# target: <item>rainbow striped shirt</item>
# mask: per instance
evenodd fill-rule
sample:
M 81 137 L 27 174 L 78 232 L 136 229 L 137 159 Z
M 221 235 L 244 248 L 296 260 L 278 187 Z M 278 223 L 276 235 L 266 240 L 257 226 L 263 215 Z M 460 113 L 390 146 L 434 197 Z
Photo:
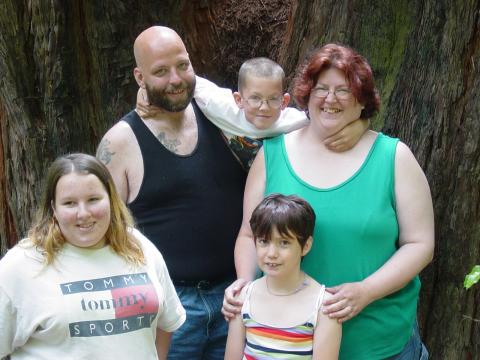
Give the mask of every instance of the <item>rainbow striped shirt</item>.
M 278 328 L 256 322 L 250 315 L 250 304 L 249 300 L 253 282 L 247 292 L 242 311 L 243 322 L 246 330 L 246 341 L 243 360 L 251 360 L 296 359 L 300 360 L 307 359 L 312 359 L 313 347 L 313 336 L 317 320 L 318 309 L 322 302 L 325 286 L 321 288 L 314 311 L 308 321 L 302 324 L 296 326 L 285 328 Z

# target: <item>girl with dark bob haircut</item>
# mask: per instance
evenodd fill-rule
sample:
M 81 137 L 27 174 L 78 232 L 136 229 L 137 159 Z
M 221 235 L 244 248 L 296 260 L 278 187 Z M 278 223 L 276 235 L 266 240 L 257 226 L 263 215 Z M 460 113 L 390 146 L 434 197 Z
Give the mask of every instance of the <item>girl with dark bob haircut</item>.
M 330 68 L 335 68 L 343 72 L 348 83 L 352 93 L 359 103 L 363 104 L 364 108 L 361 113 L 360 119 L 368 119 L 373 117 L 380 107 L 380 98 L 374 84 L 373 74 L 370 66 L 364 57 L 351 48 L 335 44 L 328 44 L 313 51 L 307 59 L 295 78 L 294 83 L 293 96 L 300 108 L 306 109 L 309 101 L 311 90 L 315 85 L 321 72 Z
M 270 239 L 272 235 L 272 230 L 275 228 L 281 236 L 288 237 L 296 237 L 302 248 L 304 247 L 308 239 L 312 236 L 315 222 L 315 215 L 314 211 L 308 202 L 298 196 L 292 195 L 287 196 L 279 194 L 271 194 L 265 198 L 259 206 L 253 211 L 250 223 L 255 240 L 258 238 Z
M 245 286 L 239 296 L 239 300 L 243 302 L 241 314 L 230 320 L 225 356 L 225 360 L 248 359 L 276 359 L 280 353 L 282 358 L 307 359 L 338 360 L 342 328 L 336 319 L 332 319 L 322 313 L 322 302 L 332 296 L 325 291 L 325 286 L 320 284 L 301 269 L 302 258 L 312 249 L 314 227 L 316 215 L 310 204 L 299 196 L 274 193 L 265 197 L 252 213 L 250 223 L 255 243 L 256 261 L 264 275 Z

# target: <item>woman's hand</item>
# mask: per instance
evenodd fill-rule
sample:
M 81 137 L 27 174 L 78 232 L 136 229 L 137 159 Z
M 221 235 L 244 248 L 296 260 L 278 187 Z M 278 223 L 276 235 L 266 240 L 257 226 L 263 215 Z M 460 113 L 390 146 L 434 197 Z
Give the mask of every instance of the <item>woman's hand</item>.
M 361 282 L 347 283 L 326 289 L 333 294 L 331 299 L 324 301 L 324 313 L 340 322 L 346 321 L 357 315 L 365 307 L 371 302 L 389 295 L 401 289 L 409 283 L 432 259 L 434 246 L 434 229 L 432 201 L 427 180 L 421 168 L 413 155 L 406 145 L 400 142 L 397 146 L 395 158 L 395 187 L 396 211 L 399 228 L 399 248 L 385 264 Z
M 325 289 L 333 295 L 331 297 L 323 302 L 323 313 L 327 315 L 331 318 L 335 318 L 340 324 L 352 318 L 362 311 L 366 306 L 374 300 L 369 296 L 369 292 L 366 286 L 363 282 L 355 282 L 351 283 L 346 283 L 330 288 Z
M 244 302 L 239 300 L 239 295 L 241 291 L 249 282 L 243 279 L 238 279 L 232 283 L 225 291 L 224 299 L 223 304 L 221 311 L 226 321 L 233 319 L 236 315 L 240 313 Z
M 149 103 L 147 93 L 146 95 L 146 90 L 140 87 L 137 93 L 136 110 L 139 116 L 143 118 L 149 118 L 154 117 L 163 111 L 159 108 Z

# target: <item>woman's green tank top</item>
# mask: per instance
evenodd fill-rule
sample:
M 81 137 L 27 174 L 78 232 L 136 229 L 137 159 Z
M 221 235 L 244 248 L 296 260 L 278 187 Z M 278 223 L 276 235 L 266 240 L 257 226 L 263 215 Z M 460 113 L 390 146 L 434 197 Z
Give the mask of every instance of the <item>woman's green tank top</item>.
M 283 135 L 264 141 L 264 146 L 266 173 L 266 195 L 273 193 L 295 194 L 307 200 L 315 210 L 316 216 L 313 247 L 309 254 L 303 259 L 302 267 L 309 275 L 327 286 L 333 286 L 348 282 L 361 281 L 377 270 L 394 254 L 398 247 L 398 227 L 395 208 L 394 177 L 395 152 L 398 139 L 394 139 L 379 133 L 362 166 L 349 179 L 334 187 L 322 189 L 310 185 L 297 176 L 290 163 L 286 152 Z M 406 287 L 395 293 L 372 303 L 354 318 L 344 323 L 340 356 L 344 360 L 376 360 L 395 355 L 401 351 L 410 337 L 416 316 L 416 311 L 420 282 L 417 275 Z M 318 169 L 318 171 L 329 171 L 329 169 Z

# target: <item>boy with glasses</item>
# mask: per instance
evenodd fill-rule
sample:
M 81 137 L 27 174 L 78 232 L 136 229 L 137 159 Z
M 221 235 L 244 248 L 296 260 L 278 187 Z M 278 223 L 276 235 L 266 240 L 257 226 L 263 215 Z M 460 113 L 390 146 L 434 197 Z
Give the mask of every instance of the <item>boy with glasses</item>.
M 268 58 L 260 57 L 247 60 L 240 67 L 238 78 L 238 91 L 232 93 L 230 89 L 222 88 L 206 79 L 196 76 L 196 83 L 194 97 L 199 107 L 209 120 L 221 130 L 230 148 L 245 170 L 248 170 L 256 154 L 262 145 L 262 139 L 275 136 L 298 129 L 306 125 L 309 121 L 305 112 L 287 106 L 290 101 L 290 95 L 284 91 L 285 74 L 281 66 Z M 333 150 L 338 151 L 344 151 L 349 149 L 353 146 L 368 127 L 368 120 L 360 120 L 350 124 L 333 136 L 325 140 L 325 144 Z M 148 100 L 144 91 L 140 89 L 138 93 L 136 110 L 142 118 L 147 118 L 153 116 L 157 113 L 157 108 L 148 104 Z

